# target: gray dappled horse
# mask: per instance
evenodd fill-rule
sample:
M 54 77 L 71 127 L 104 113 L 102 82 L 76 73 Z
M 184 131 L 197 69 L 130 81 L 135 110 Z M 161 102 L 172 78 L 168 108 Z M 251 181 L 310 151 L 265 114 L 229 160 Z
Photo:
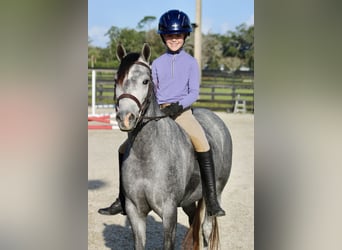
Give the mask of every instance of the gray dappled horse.
M 204 248 L 214 249 L 218 247 L 218 227 L 216 217 L 209 217 L 205 212 L 205 204 L 202 200 L 202 188 L 199 168 L 195 157 L 195 153 L 189 138 L 176 122 L 162 113 L 156 100 L 149 62 L 151 51 L 148 45 L 144 44 L 141 53 L 131 53 L 127 54 L 123 46 L 119 45 L 117 49 L 117 56 L 121 63 L 117 75 L 115 87 L 115 92 L 117 103 L 117 119 L 119 127 L 122 131 L 128 132 L 128 146 L 126 150 L 122 166 L 122 179 L 125 196 L 127 214 L 133 230 L 135 246 L 136 250 L 144 249 L 146 242 L 146 218 L 149 212 L 153 210 L 162 220 L 164 235 L 164 249 L 174 249 L 177 220 L 177 207 L 182 207 L 184 212 L 188 215 L 191 226 L 183 244 L 186 249 L 195 249 Z M 212 112 L 206 109 L 194 109 L 193 113 L 205 130 L 213 155 L 216 174 L 216 188 L 219 201 L 222 191 L 228 181 L 232 159 L 232 145 L 230 133 L 221 119 Z

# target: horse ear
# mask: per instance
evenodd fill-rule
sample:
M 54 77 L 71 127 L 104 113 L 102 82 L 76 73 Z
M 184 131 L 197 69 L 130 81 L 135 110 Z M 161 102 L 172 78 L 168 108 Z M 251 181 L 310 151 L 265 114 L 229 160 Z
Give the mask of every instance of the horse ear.
M 149 61 L 151 54 L 151 49 L 148 43 L 144 43 L 141 53 L 141 55 L 146 62 L 150 62 Z
M 118 44 L 116 52 L 116 54 L 117 58 L 120 62 L 124 56 L 125 57 L 127 53 L 126 52 L 125 48 L 122 46 L 124 45 Z

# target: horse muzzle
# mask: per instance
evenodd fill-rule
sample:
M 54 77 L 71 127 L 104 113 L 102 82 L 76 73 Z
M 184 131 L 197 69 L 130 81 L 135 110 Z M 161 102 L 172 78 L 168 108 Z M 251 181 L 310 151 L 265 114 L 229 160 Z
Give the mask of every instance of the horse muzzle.
M 121 131 L 130 131 L 134 129 L 136 125 L 138 117 L 134 114 L 130 112 L 123 112 L 119 111 L 116 116 L 116 119 L 119 127 Z

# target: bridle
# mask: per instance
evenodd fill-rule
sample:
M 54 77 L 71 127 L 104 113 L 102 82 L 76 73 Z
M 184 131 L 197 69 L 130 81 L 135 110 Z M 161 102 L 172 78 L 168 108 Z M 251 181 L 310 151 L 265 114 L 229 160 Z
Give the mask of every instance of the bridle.
M 159 119 L 167 117 L 167 115 L 157 116 L 151 116 L 153 117 L 148 116 L 144 116 L 145 113 L 150 103 L 150 98 L 153 93 L 153 82 L 150 80 L 148 83 L 148 91 L 144 101 L 142 103 L 133 95 L 128 93 L 124 93 L 117 97 L 116 102 L 116 111 L 118 111 L 117 108 L 119 105 L 119 101 L 122 99 L 127 98 L 133 100 L 137 105 L 139 109 L 139 113 L 138 118 L 136 125 L 137 124 L 142 120 L 159 120 Z M 140 65 L 146 67 L 149 71 L 150 79 L 152 79 L 152 74 L 150 66 L 148 64 L 141 61 L 137 61 L 133 63 L 131 67 L 135 64 Z M 116 93 L 116 91 L 114 88 L 114 93 Z M 116 83 L 115 86 L 116 88 Z

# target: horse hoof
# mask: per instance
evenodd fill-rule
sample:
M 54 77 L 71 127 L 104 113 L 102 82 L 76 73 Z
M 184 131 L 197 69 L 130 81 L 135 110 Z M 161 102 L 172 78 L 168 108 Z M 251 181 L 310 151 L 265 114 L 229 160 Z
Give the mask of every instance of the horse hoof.
M 213 211 L 208 212 L 209 216 L 214 217 L 218 217 L 225 216 L 226 214 L 224 210 L 221 209 L 219 210 L 213 212 Z

